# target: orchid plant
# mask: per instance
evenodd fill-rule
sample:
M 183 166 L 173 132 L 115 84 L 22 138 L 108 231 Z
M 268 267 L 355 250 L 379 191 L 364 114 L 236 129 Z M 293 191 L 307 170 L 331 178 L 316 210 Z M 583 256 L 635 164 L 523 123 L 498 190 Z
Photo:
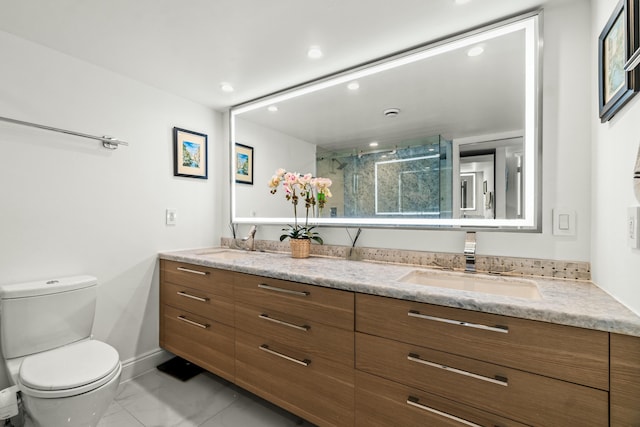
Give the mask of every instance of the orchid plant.
M 309 173 L 302 175 L 298 173 L 287 172 L 285 169 L 279 168 L 269 181 L 269 185 L 271 194 L 275 194 L 281 183 L 287 200 L 293 204 L 294 214 L 294 224 L 282 230 L 287 232 L 279 237 L 281 242 L 287 238 L 296 239 L 310 239 L 323 245 L 323 241 L 317 232 L 313 231 L 317 226 L 308 226 L 310 211 L 314 214 L 314 207 L 317 205 L 320 212 L 324 207 L 327 200 L 331 195 L 329 188 L 332 183 L 330 179 L 326 178 L 314 177 Z M 305 218 L 304 225 L 298 224 L 298 205 L 300 200 L 304 201 L 305 211 Z

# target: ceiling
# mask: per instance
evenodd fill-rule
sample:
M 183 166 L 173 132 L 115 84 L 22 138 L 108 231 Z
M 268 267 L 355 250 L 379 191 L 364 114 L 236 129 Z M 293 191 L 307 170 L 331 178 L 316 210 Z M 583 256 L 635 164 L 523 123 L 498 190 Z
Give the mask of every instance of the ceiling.
M 350 78 L 345 82 L 297 97 L 284 100 L 269 100 L 268 104 L 279 109 L 271 113 L 262 101 L 252 110 L 235 115 L 235 137 L 241 144 L 247 128 L 251 131 L 257 125 L 315 145 L 323 151 L 345 154 L 364 150 L 374 140 L 379 148 L 422 145 L 425 137 L 440 135 L 448 140 L 481 135 L 501 135 L 522 131 L 524 127 L 525 109 L 525 30 L 519 30 L 458 48 L 370 75 Z M 484 48 L 483 55 L 472 57 L 467 55 L 470 46 Z M 390 109 L 396 109 L 398 114 L 390 117 L 383 113 Z M 359 84 L 357 89 L 349 91 L 346 82 Z
M 234 105 L 380 57 L 408 47 L 421 44 L 549 4 L 569 0 L 471 0 L 463 5 L 451 0 L 227 0 L 3 0 L 1 4 L 0 29 L 26 39 L 220 111 Z M 325 54 L 320 59 L 309 59 L 305 52 L 313 45 L 319 46 Z M 236 90 L 231 93 L 222 92 L 221 82 L 229 82 Z

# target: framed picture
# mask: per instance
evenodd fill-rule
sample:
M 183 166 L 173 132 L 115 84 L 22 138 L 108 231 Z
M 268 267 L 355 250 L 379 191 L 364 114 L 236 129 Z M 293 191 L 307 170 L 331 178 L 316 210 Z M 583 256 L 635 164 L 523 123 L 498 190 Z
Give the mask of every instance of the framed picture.
M 235 146 L 235 181 L 238 183 L 253 184 L 253 148 L 242 144 L 236 143 Z
M 632 53 L 625 65 L 625 71 L 631 71 L 637 68 L 640 61 L 640 13 L 638 0 L 628 0 L 627 6 L 627 10 L 629 26 L 629 37 L 628 37 Z
M 180 176 L 205 179 L 208 178 L 207 149 L 207 135 L 175 127 L 173 128 L 174 150 L 174 176 Z
M 637 35 L 630 25 L 634 24 L 629 19 L 635 12 L 638 0 L 621 0 L 615 8 L 599 37 L 598 61 L 599 77 L 599 115 L 602 123 L 610 120 L 637 92 L 640 80 L 639 69 L 627 72 L 624 67 L 636 46 Z

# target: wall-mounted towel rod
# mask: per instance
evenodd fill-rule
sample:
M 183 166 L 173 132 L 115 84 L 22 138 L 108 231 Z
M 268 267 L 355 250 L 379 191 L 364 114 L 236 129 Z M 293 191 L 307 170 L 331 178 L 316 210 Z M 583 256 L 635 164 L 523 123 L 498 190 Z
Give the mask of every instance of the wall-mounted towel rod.
M 47 126 L 0 116 L 0 121 L 4 121 L 9 123 L 32 127 L 76 136 L 101 141 L 104 148 L 113 150 L 117 149 L 119 145 L 123 145 L 128 146 L 128 143 L 109 136 L 104 136 L 100 137 L 73 131 Z

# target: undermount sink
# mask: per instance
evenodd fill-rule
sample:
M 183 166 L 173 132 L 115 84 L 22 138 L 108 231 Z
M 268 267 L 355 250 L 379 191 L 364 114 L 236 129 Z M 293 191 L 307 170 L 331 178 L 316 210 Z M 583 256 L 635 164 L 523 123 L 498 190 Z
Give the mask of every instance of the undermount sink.
M 451 289 L 476 292 L 511 297 L 523 298 L 536 300 L 542 298 L 535 282 L 527 279 L 484 276 L 468 273 L 444 272 L 420 270 L 413 270 L 399 279 L 400 282 Z
M 242 258 L 247 256 L 248 252 L 246 251 L 231 249 L 221 248 L 219 249 L 212 249 L 196 253 L 196 255 L 200 256 L 204 256 L 212 258 L 230 260 Z

